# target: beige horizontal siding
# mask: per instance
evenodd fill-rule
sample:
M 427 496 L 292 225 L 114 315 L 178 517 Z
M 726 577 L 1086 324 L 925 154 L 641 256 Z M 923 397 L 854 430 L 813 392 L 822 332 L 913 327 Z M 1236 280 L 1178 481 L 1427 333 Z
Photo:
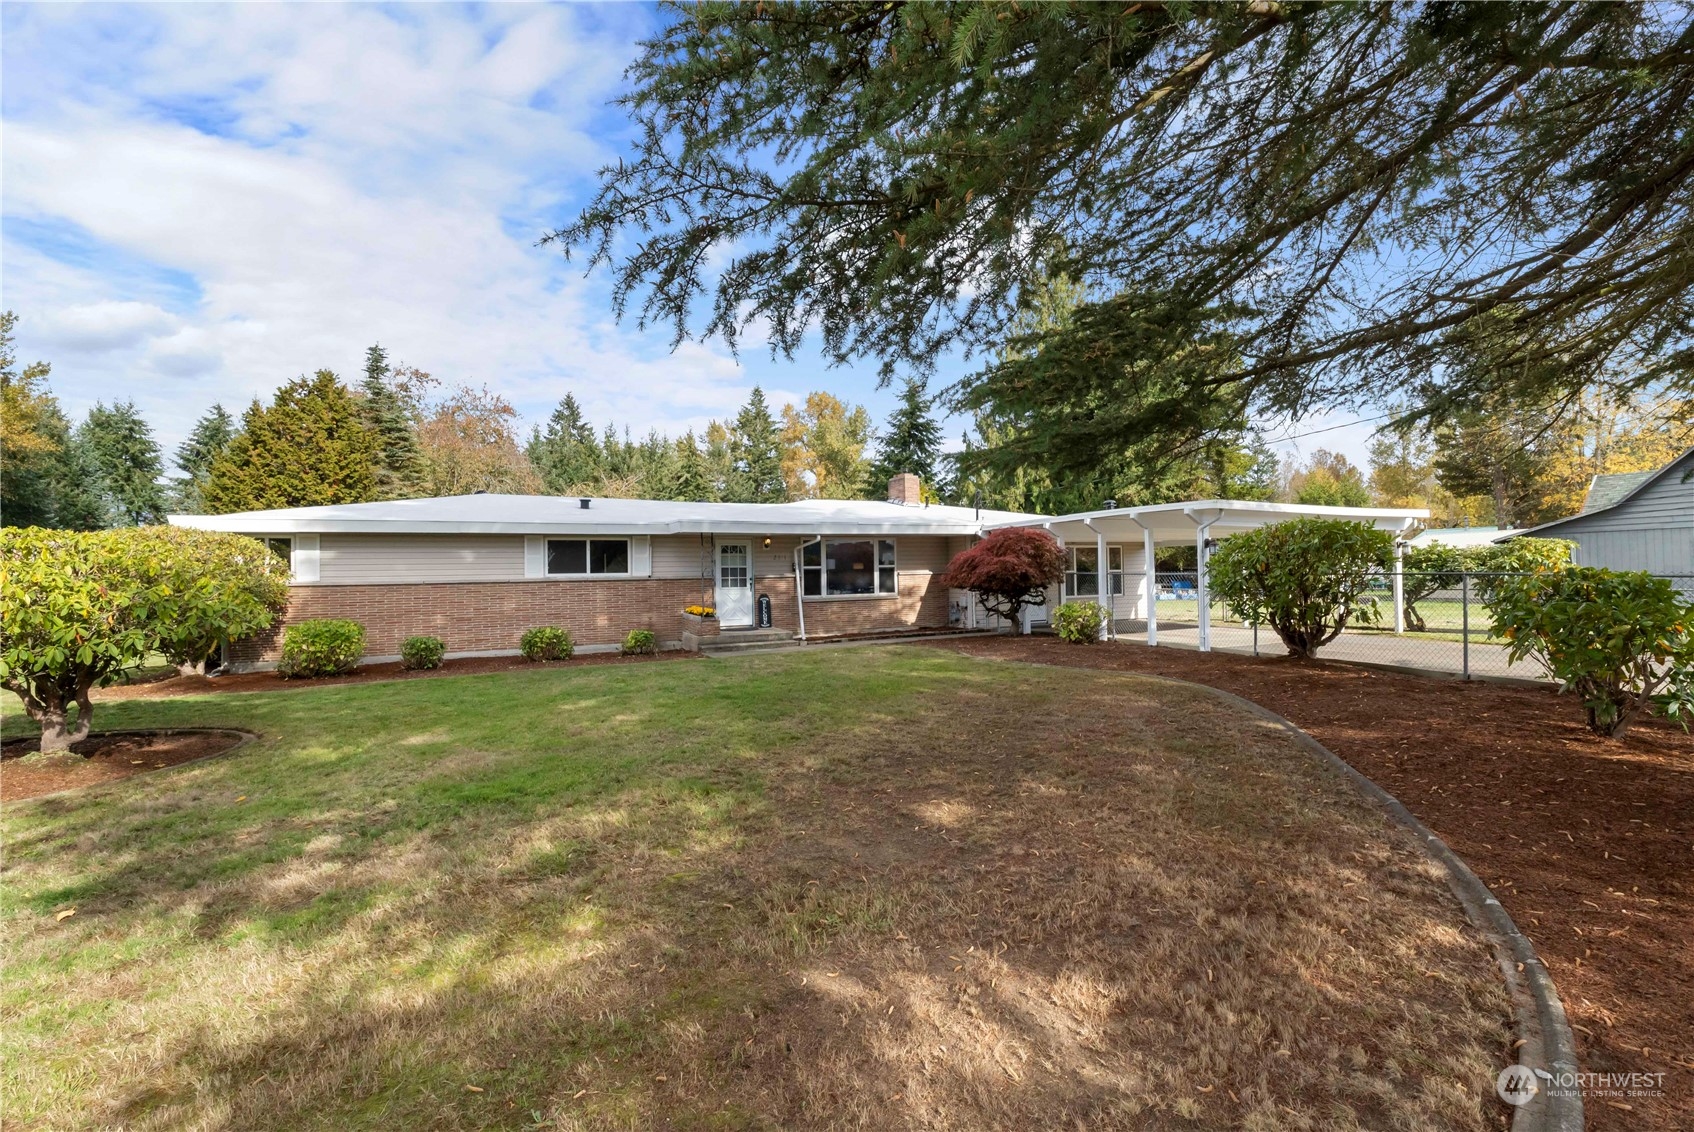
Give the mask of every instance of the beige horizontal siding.
M 516 580 L 524 579 L 524 539 L 518 536 L 327 534 L 321 536 L 319 584 L 429 583 Z
M 668 536 L 654 536 L 651 541 L 652 551 L 652 576 L 661 579 L 698 579 L 712 573 L 711 540 L 708 535 L 703 549 L 701 537 L 695 534 Z

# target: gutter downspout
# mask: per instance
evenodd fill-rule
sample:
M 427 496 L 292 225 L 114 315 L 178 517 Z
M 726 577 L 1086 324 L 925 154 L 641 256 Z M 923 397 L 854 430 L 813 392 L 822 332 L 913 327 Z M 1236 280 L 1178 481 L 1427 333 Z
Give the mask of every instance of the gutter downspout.
M 808 546 L 822 543 L 822 534 L 813 537 L 810 541 L 802 540 L 793 553 L 793 557 L 796 585 L 796 597 L 799 629 L 798 640 L 804 644 L 807 640 L 804 618 L 803 570 L 801 562 L 803 550 Z

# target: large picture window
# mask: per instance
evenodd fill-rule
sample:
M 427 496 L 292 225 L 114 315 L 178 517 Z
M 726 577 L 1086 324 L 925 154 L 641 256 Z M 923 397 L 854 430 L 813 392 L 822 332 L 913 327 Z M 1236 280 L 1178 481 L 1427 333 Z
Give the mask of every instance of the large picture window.
M 1097 546 L 1074 546 L 1067 549 L 1068 562 L 1065 578 L 1065 592 L 1068 597 L 1097 597 L 1099 589 Z M 1108 546 L 1108 572 L 1111 595 L 1120 596 L 1124 593 L 1123 561 L 1123 548 L 1119 546 Z
M 897 591 L 895 542 L 887 539 L 868 540 L 829 540 L 805 546 L 802 556 L 802 591 L 805 596 L 893 596 Z
M 548 539 L 547 544 L 547 574 L 552 575 L 574 576 L 591 575 L 620 575 L 629 573 L 629 543 L 627 539 Z

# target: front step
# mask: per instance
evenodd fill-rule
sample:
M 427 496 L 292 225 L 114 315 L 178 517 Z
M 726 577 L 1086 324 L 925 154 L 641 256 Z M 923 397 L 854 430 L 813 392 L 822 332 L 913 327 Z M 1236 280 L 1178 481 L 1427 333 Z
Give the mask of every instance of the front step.
M 700 642 L 699 651 L 704 654 L 722 654 L 783 648 L 792 645 L 795 634 L 792 630 L 770 628 L 772 629 L 740 629 L 724 630 L 715 638 L 704 639 Z

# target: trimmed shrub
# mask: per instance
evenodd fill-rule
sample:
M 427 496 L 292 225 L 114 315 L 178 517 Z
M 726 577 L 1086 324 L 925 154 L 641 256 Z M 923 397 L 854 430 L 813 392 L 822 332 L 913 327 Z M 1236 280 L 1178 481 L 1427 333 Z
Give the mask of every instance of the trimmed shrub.
M 1277 523 L 1226 538 L 1207 562 L 1211 591 L 1245 622 L 1270 625 L 1292 656 L 1312 657 L 1350 623 L 1379 624 L 1382 613 L 1368 593 L 1376 577 L 1391 564 L 1392 535 L 1358 521 L 1306 518 Z
M 1684 601 L 1668 580 L 1643 572 L 1617 572 L 1596 568 L 1571 567 L 1500 580 L 1489 600 L 1497 631 L 1508 640 L 1511 660 L 1533 655 L 1553 678 L 1582 699 L 1590 730 L 1616 738 L 1643 712 L 1655 709 L 1686 727 L 1694 708 L 1694 605 Z
M 657 638 L 653 631 L 643 629 L 634 629 L 629 632 L 624 639 L 621 646 L 621 652 L 625 655 L 650 655 L 657 652 Z
M 438 668 L 443 661 L 445 650 L 444 642 L 439 638 L 431 636 L 416 636 L 405 639 L 400 650 L 402 668 L 410 670 L 424 670 Z
M 558 627 L 547 626 L 533 628 L 524 632 L 520 638 L 520 651 L 525 658 L 534 662 L 539 662 L 568 659 L 574 653 L 574 643 L 570 633 L 566 630 Z
M 365 629 L 359 622 L 339 619 L 320 619 L 301 622 L 285 629 L 282 656 L 278 666 L 278 673 L 285 678 L 311 678 L 343 674 L 353 670 L 363 655 L 365 642 Z
M 1106 621 L 1106 610 L 1096 602 L 1066 601 L 1055 610 L 1053 619 L 1055 632 L 1061 639 L 1074 644 L 1097 644 Z
M 157 526 L 85 532 L 27 528 L 0 528 L 0 686 L 18 695 L 29 716 L 41 726 L 40 751 L 52 758 L 89 734 L 93 712 L 90 690 L 109 683 L 156 652 L 182 664 L 202 661 L 221 641 L 239 639 L 270 626 L 287 601 L 287 569 L 259 541 L 244 535 Z M 68 720 L 71 707 L 78 709 L 74 725 Z

